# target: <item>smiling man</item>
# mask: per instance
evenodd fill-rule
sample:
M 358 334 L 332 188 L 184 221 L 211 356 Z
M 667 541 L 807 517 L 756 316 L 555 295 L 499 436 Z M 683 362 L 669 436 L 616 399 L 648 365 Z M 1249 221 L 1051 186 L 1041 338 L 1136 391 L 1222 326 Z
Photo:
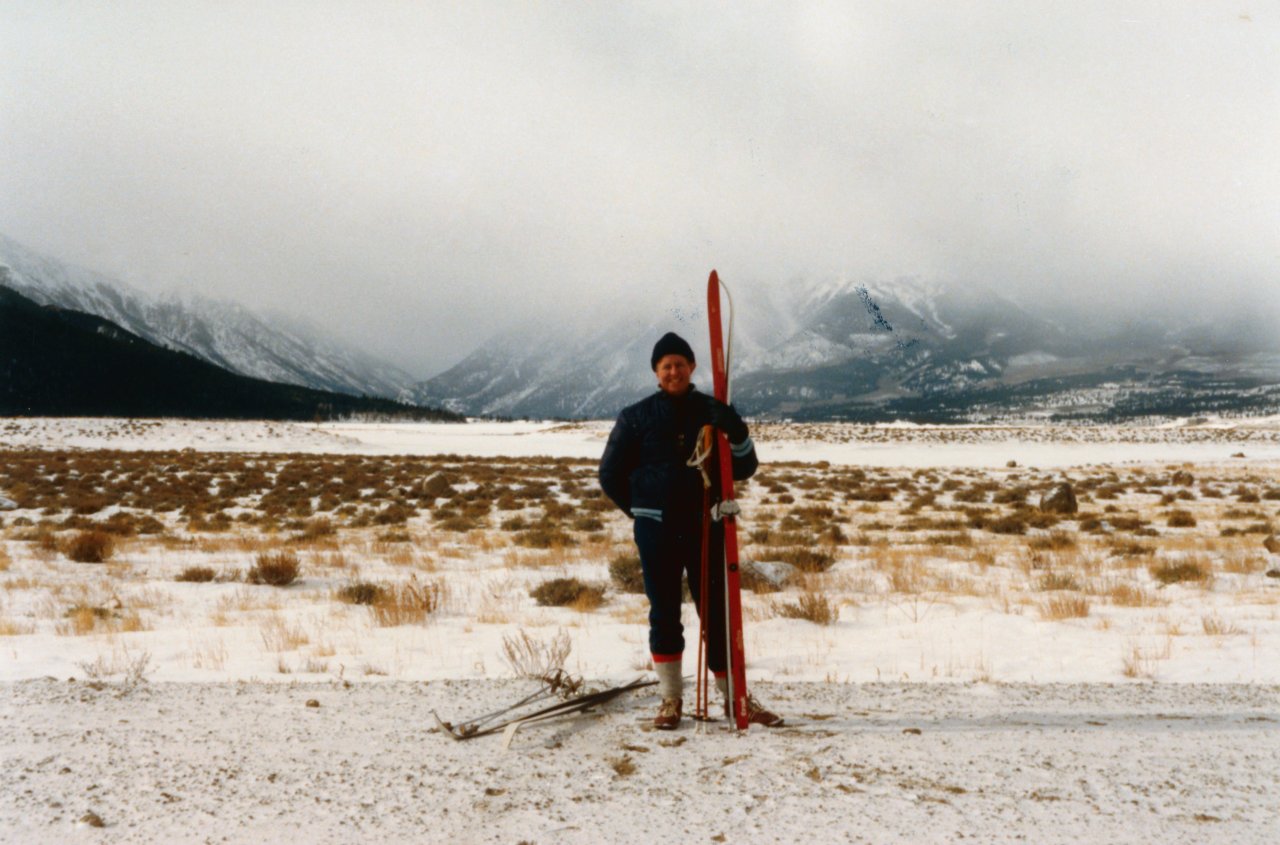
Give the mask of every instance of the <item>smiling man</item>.
M 711 425 L 726 433 L 731 445 L 733 476 L 737 481 L 751 477 L 759 464 L 745 423 L 733 407 L 699 392 L 690 380 L 697 364 L 691 346 L 680 336 L 669 332 L 655 344 L 650 362 L 658 383 L 658 392 L 620 412 L 602 457 L 599 476 L 603 490 L 634 522 L 634 535 L 641 561 L 645 590 L 650 603 L 649 643 L 663 701 L 653 724 L 660 729 L 675 729 L 682 716 L 682 659 L 685 643 L 681 621 L 682 577 L 686 572 L 695 607 L 699 607 L 704 478 L 698 468 L 687 464 L 704 426 Z M 726 673 L 723 567 L 711 565 L 709 575 L 708 663 L 723 696 L 727 691 Z M 751 722 L 773 727 L 783 720 L 748 697 Z M 723 532 L 720 523 L 712 523 L 709 561 L 723 561 Z M 715 449 L 705 468 L 712 485 L 713 501 L 718 497 L 718 469 Z

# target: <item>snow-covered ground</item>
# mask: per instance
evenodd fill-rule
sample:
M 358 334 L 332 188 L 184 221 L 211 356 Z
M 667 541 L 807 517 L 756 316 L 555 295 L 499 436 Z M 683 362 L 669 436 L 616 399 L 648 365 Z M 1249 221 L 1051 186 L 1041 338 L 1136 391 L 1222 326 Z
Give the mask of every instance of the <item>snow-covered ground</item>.
M 639 694 L 581 718 L 525 730 L 505 752 L 497 736 L 458 743 L 432 730 L 429 713 L 470 714 L 523 695 L 528 684 L 492 681 L 362 684 L 150 684 L 127 693 L 52 680 L 0 684 L 0 840 L 11 842 L 173 843 L 350 842 L 530 843 L 647 845 L 656 842 L 821 843 L 1273 843 L 1280 828 L 1280 718 L 1276 686 L 1089 685 L 762 684 L 760 692 L 792 714 L 792 726 L 735 736 L 716 726 L 652 732 L 638 717 L 656 707 L 654 694 Z M 77 823 L 93 812 L 105 827 Z
M 1250 461 L 1280 463 L 1280 416 L 1234 419 L 1209 418 L 1146 426 L 1067 426 L 1037 425 L 943 426 L 902 423 L 873 425 L 767 423 L 756 427 L 754 435 L 766 461 L 826 461 L 836 464 L 895 467 L 974 466 L 999 467 L 1014 459 L 1024 466 L 1054 467 L 1172 461 L 1228 461 L 1242 451 Z M 336 423 L 249 422 L 186 420 L 130 420 L 91 418 L 0 419 L 0 448 L 49 448 L 147 450 L 192 449 L 217 452 L 293 452 L 311 454 L 541 456 L 598 459 L 612 423 L 598 422 Z
M 0 841 L 235 841 L 628 842 L 1275 841 L 1280 743 L 1280 582 L 1257 527 L 1280 521 L 1280 418 L 1115 428 L 758 425 L 763 478 L 744 493 L 744 533 L 788 530 L 803 509 L 833 506 L 847 536 L 823 541 L 837 562 L 780 593 L 744 593 L 752 688 L 794 723 L 786 730 L 648 732 L 655 695 L 641 692 L 608 705 L 601 714 L 528 729 L 506 753 L 496 737 L 457 744 L 431 729 L 431 710 L 455 721 L 519 697 L 530 682 L 513 680 L 503 647 L 521 631 L 537 642 L 568 641 L 567 670 L 594 680 L 624 681 L 647 672 L 643 597 L 612 589 L 602 607 L 539 607 L 528 590 L 554 576 L 608 582 L 607 563 L 629 546 L 627 520 L 609 512 L 571 548 L 525 549 L 496 525 L 507 513 L 535 517 L 539 507 L 494 512 L 485 529 L 444 532 L 429 509 L 392 528 L 339 526 L 334 536 L 299 545 L 303 574 L 287 589 L 243 583 L 239 577 L 261 551 L 292 547 L 286 531 L 235 522 L 223 530 L 193 530 L 186 514 L 158 512 L 166 533 L 124 538 L 106 565 L 76 564 L 38 523 L 52 515 L 23 503 L 36 489 L 0 492 L 16 500 L 0 531 Z M 400 424 L 0 419 L 0 456 L 142 455 L 114 474 L 126 490 L 155 451 L 167 474 L 189 474 L 172 455 L 239 455 L 279 473 L 283 462 L 322 467 L 325 456 L 352 456 L 393 473 L 426 458 L 424 473 L 446 466 L 461 494 L 519 467 L 562 505 L 583 504 L 609 423 Z M 1036 487 L 1066 477 L 1093 494 L 1081 509 L 1142 529 L 1132 535 L 1104 521 L 1102 534 L 1069 523 L 1010 537 L 963 526 L 930 528 L 945 539 L 921 544 L 909 520 L 955 521 L 965 486 Z M 354 582 L 439 584 L 442 605 L 420 624 L 376 625 L 368 607 L 336 601 L 336 591 Z M 788 616 L 785 603 L 810 592 L 832 600 L 831 625 Z M 859 467 L 890 501 L 834 497 Z M 1157 564 L 1191 561 L 1206 577 L 1164 584 L 1154 578 Z M 215 569 L 223 581 L 179 583 L 178 574 L 197 565 Z M 1189 529 L 1164 524 L 1173 507 L 1197 517 Z M 1050 612 L 1061 596 L 1079 599 L 1081 615 Z M 75 826 L 91 810 L 109 826 Z M 1173 484 L 1175 469 L 1191 474 L 1195 486 Z M 937 503 L 909 504 L 924 491 Z

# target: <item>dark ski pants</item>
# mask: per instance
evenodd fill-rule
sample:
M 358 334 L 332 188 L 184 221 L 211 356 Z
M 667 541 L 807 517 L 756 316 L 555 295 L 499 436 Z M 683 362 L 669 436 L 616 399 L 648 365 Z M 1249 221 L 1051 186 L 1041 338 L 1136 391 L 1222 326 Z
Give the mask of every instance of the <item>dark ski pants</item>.
M 681 619 L 682 576 L 686 574 L 695 609 L 700 608 L 702 528 L 700 522 L 683 525 L 638 516 L 634 522 L 634 535 L 641 561 L 645 591 L 650 603 L 650 648 L 656 662 L 678 659 L 686 647 Z M 719 675 L 726 671 L 725 642 L 725 614 L 723 580 L 723 531 L 720 523 L 712 523 L 709 560 L 708 667 Z

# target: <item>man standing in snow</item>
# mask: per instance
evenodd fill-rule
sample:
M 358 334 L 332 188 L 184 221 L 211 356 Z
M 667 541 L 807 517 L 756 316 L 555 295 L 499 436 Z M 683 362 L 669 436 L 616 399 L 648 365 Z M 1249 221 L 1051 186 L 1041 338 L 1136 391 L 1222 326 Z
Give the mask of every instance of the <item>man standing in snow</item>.
M 645 591 L 650 603 L 650 647 L 663 701 L 654 723 L 658 729 L 676 729 L 682 716 L 682 657 L 685 644 L 681 620 L 682 576 L 686 572 L 695 607 L 700 607 L 703 480 L 700 470 L 687 464 L 704 426 L 711 425 L 726 433 L 731 446 L 734 479 L 741 480 L 753 475 L 759 463 L 745 423 L 733 407 L 699 392 L 690 380 L 697 363 L 688 342 L 669 332 L 656 343 L 650 361 L 660 389 L 651 396 L 622 410 L 610 435 L 600 464 L 599 477 L 603 490 L 634 522 L 634 536 L 640 555 Z M 723 566 L 711 565 L 709 575 L 708 664 L 723 695 L 727 695 Z M 780 725 L 783 719 L 763 708 L 749 695 L 748 708 L 751 722 L 768 726 Z M 712 523 L 709 561 L 723 561 L 723 527 Z M 714 501 L 719 474 L 714 449 L 706 467 Z

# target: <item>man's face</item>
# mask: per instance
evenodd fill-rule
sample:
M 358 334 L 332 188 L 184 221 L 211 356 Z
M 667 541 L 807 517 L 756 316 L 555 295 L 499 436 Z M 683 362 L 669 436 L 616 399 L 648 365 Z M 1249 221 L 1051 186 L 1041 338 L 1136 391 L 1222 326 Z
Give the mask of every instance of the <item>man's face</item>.
M 682 395 L 688 390 L 691 376 L 696 366 L 683 356 L 678 354 L 668 354 L 659 360 L 655 371 L 660 389 L 669 395 L 677 396 Z

